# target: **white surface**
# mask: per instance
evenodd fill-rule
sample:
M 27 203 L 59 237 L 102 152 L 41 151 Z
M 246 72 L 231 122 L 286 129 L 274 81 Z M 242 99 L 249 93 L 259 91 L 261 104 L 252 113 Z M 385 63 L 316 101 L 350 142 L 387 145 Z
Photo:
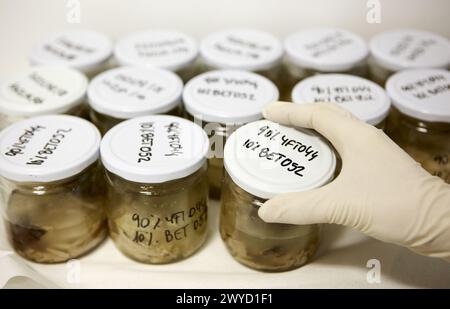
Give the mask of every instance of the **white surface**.
M 306 29 L 292 34 L 287 37 L 284 44 L 287 56 L 292 63 L 297 65 L 302 68 L 310 69 L 321 72 L 343 72 L 348 71 L 360 64 L 366 59 L 369 53 L 367 43 L 359 36 L 347 30 L 336 28 L 324 28 L 318 28 Z
M 8 179 L 20 182 L 49 182 L 63 179 L 77 174 L 86 168 L 98 159 L 100 142 L 100 133 L 94 125 L 87 121 L 77 117 L 65 115 L 50 115 L 31 118 L 18 122 L 0 132 L 0 175 Z
M 195 40 L 188 35 L 181 32 L 170 30 L 149 30 L 136 33 L 131 33 L 118 41 L 114 49 L 114 55 L 119 64 L 124 65 L 136 65 L 153 67 L 176 71 L 184 68 L 191 64 L 198 56 L 198 48 Z
M 401 70 L 419 68 L 440 68 L 445 69 L 450 66 L 450 41 L 446 38 L 434 33 L 412 29 L 400 29 L 381 33 L 372 38 L 370 42 L 370 50 L 376 62 L 383 67 L 395 72 Z
M 0 95 L 0 112 L 10 115 L 28 117 L 46 114 L 64 113 L 80 103 L 84 100 L 88 83 L 86 77 L 82 74 L 75 70 L 62 67 L 48 66 L 42 66 L 40 67 L 32 68 L 23 72 L 17 72 L 15 76 L 5 81 L 1 84 Z
M 399 72 L 390 77 L 386 84 L 387 91 L 392 100 L 393 105 L 403 113 L 417 119 L 434 122 L 445 122 L 450 123 L 450 72 L 446 70 L 432 69 L 418 69 L 414 70 L 408 70 Z
M 283 54 L 283 48 L 281 43 L 276 37 L 269 33 L 254 29 L 240 29 L 229 29 L 212 33 L 202 39 L 200 46 L 200 53 L 204 62 L 217 69 L 237 69 L 253 71 L 260 71 L 269 69 L 275 66 L 281 62 Z
M 37 43 L 31 51 L 29 56 L 30 62 L 34 65 L 46 65 L 50 64 L 62 65 L 76 69 L 86 73 L 94 71 L 100 67 L 112 54 L 112 44 L 110 39 L 104 34 L 90 30 L 68 30 L 51 34 L 44 39 Z
M 367 40 L 376 33 L 400 27 L 413 27 L 433 31 L 450 38 L 448 15 L 450 8 L 450 0 L 381 0 L 381 24 L 370 24 L 366 21 L 367 1 L 357 0 L 211 0 L 128 0 L 81 0 L 81 24 L 70 24 L 66 21 L 67 1 L 55 0 L 30 1 L 26 0 L 0 0 L 0 43 L 2 47 L 0 61 L 0 79 L 28 66 L 28 53 L 36 41 L 52 32 L 67 28 L 78 28 L 93 29 L 106 33 L 116 40 L 135 31 L 154 28 L 176 28 L 194 36 L 198 40 L 210 32 L 232 27 L 251 27 L 271 32 L 281 39 L 294 31 L 314 26 L 334 26 L 349 29 L 361 35 Z M 325 231 L 321 249 L 314 262 L 295 271 L 279 274 L 258 273 L 240 265 L 228 255 L 217 231 L 217 208 L 211 207 L 211 235 L 204 247 L 189 259 L 175 264 L 155 266 L 138 264 L 126 258 L 117 251 L 109 239 L 97 250 L 81 259 L 81 282 L 70 284 L 67 280 L 69 268 L 66 264 L 54 265 L 29 264 L 31 268 L 63 287 L 125 287 L 244 288 L 273 287 L 302 288 L 369 288 L 450 287 L 450 268 L 448 263 L 416 255 L 403 248 L 379 242 L 352 231 L 331 226 Z M 366 262 L 373 257 L 381 261 L 381 284 L 368 284 L 366 278 L 367 273 Z M 29 287 L 33 285 L 16 278 L 9 281 L 8 286 Z M 12 267 L 0 259 L 0 276 Z M 0 241 L 6 236 L 1 232 Z
M 189 176 L 202 167 L 205 162 L 209 144 L 206 134 L 199 126 L 188 120 L 174 116 L 162 115 L 154 115 L 135 118 L 122 122 L 107 132 L 101 143 L 101 160 L 107 170 L 121 177 L 131 181 L 150 184 L 155 183 L 160 183 Z
M 235 183 L 244 190 L 260 198 L 268 199 L 280 194 L 292 192 L 299 192 L 317 188 L 330 181 L 335 172 L 336 160 L 334 153 L 325 141 L 312 131 L 304 130 L 298 130 L 265 120 L 260 120 L 241 127 L 231 134 L 227 141 L 224 151 L 224 165 L 226 170 Z
M 25 262 L 26 268 L 30 267 L 38 275 L 43 276 L 58 286 L 68 288 L 270 288 L 417 288 L 421 287 L 450 288 L 450 267 L 448 263 L 435 259 L 418 256 L 403 248 L 379 242 L 354 231 L 336 226 L 326 226 L 322 234 L 322 242 L 313 262 L 296 270 L 282 273 L 261 273 L 242 266 L 231 257 L 221 239 L 218 230 L 218 201 L 210 204 L 209 225 L 209 236 L 203 247 L 195 254 L 186 260 L 166 265 L 145 265 L 131 260 L 120 253 L 109 239 L 93 252 L 79 259 L 79 263 L 66 263 L 54 265 L 47 265 Z M 370 259 L 377 259 L 380 263 L 380 283 L 368 283 L 367 276 L 371 269 L 366 266 Z M 0 269 L 11 267 L 11 259 L 0 258 Z M 17 287 L 17 277 L 8 282 L 8 286 Z M 33 287 L 33 282 L 22 283 L 20 287 Z M 4 272 L 0 272 L 0 280 L 6 281 Z M 22 260 L 15 256 L 17 263 Z M 10 270 L 7 274 L 14 273 Z
M 279 92 L 276 86 L 268 79 L 262 76 L 248 71 L 232 70 L 217 70 L 207 72 L 196 76 L 187 83 L 183 92 L 183 102 L 188 113 L 194 116 L 199 117 L 204 121 L 213 122 L 239 124 L 257 120 L 262 118 L 262 111 L 265 105 L 271 102 L 279 100 Z
M 169 71 L 155 68 L 135 67 L 121 67 L 103 72 L 94 78 L 89 85 L 88 92 L 88 98 L 90 106 L 99 113 L 122 119 L 127 119 L 140 116 L 167 112 L 174 108 L 181 103 L 181 98 L 183 87 L 183 82 L 177 75 Z
M 385 90 L 378 85 L 371 81 L 355 76 L 343 74 L 320 74 L 303 80 L 296 85 L 292 91 L 292 98 L 293 102 L 298 104 L 312 102 L 330 102 L 335 103 L 347 109 L 360 119 L 372 125 L 376 125 L 383 121 L 388 114 L 390 107 L 390 100 Z

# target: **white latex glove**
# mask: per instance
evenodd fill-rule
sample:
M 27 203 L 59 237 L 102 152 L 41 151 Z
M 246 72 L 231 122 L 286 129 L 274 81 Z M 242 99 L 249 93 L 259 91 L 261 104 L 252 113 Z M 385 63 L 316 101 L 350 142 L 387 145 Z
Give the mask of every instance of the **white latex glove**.
M 320 188 L 309 191 L 280 195 L 266 202 L 259 210 L 259 216 L 267 222 L 298 224 L 334 223 L 354 228 L 377 239 L 407 247 L 420 254 L 450 260 L 450 186 L 438 177 L 432 176 L 391 140 L 382 131 L 355 118 L 347 111 L 334 104 L 327 103 L 297 104 L 278 102 L 267 106 L 264 112 L 264 117 L 281 124 L 315 129 L 331 142 L 341 156 L 343 164 L 339 176 L 332 182 Z

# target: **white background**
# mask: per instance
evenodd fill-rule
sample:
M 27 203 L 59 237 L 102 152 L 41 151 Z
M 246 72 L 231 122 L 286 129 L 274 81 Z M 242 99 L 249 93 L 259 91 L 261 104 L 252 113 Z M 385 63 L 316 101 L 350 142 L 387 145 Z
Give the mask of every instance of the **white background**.
M 450 38 L 450 0 L 381 0 L 382 24 L 370 24 L 366 22 L 366 0 L 165 0 L 156 1 L 106 0 L 81 0 L 81 25 L 71 25 L 66 22 L 66 0 L 0 0 L 0 78 L 27 66 L 27 53 L 34 42 L 48 33 L 65 28 L 76 27 L 95 29 L 107 33 L 114 39 L 133 31 L 149 28 L 175 28 L 191 34 L 198 39 L 209 32 L 226 27 L 254 27 L 269 31 L 282 38 L 293 31 L 312 26 L 337 26 L 347 28 L 361 34 L 367 39 L 377 32 L 398 27 L 413 27 L 434 31 Z M 81 259 L 81 281 L 75 284 L 67 282 L 68 265 L 28 265 L 60 286 L 71 287 L 125 287 L 246 288 L 301 287 L 305 288 L 338 287 L 390 288 L 395 287 L 450 287 L 450 264 L 437 260 L 418 256 L 405 249 L 376 241 L 351 230 L 329 226 L 325 230 L 322 246 L 314 262 L 297 270 L 279 274 L 265 274 L 250 270 L 236 263 L 227 253 L 217 233 L 217 202 L 211 206 L 210 236 L 205 246 L 191 258 L 181 262 L 162 266 L 143 265 L 129 260 L 119 253 L 109 240 L 93 253 Z M 381 284 L 369 284 L 366 279 L 367 273 L 366 262 L 374 258 L 381 261 Z M 0 253 L 0 276 L 13 268 L 7 265 L 15 265 L 22 262 L 15 258 L 3 264 Z M 10 282 L 9 286 L 24 286 L 23 279 L 17 278 Z M 2 231 L 0 237 L 0 251 L 5 245 Z

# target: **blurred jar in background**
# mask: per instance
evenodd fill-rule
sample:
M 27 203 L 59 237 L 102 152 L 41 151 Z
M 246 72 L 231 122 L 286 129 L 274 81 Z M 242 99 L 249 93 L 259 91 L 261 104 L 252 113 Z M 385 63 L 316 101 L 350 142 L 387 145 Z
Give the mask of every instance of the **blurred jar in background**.
M 181 32 L 170 30 L 148 30 L 146 31 L 138 32 L 125 36 L 118 41 L 114 49 L 114 56 L 117 63 L 121 66 L 131 65 L 132 66 L 147 67 L 165 69 L 177 73 L 185 83 L 197 73 L 197 68 L 195 62 L 198 55 L 198 48 L 197 44 L 193 38 Z
M 100 140 L 100 134 L 94 125 L 81 118 L 64 115 L 51 115 L 31 118 L 16 123 L 3 130 L 0 134 L 0 203 L 8 238 L 15 251 L 24 258 L 41 263 L 56 263 L 79 257 L 97 246 L 107 236 L 107 229 L 104 205 L 105 199 L 105 190 L 103 174 L 98 161 Z
M 302 104 L 303 103 L 328 102 L 334 103 L 346 109 L 358 118 L 367 123 L 375 126 L 380 129 L 385 129 L 385 121 L 390 109 L 390 99 L 384 89 L 377 84 L 369 80 L 356 76 L 341 74 L 322 74 L 307 78 L 297 84 L 292 91 L 292 99 L 294 103 Z
M 85 118 L 88 116 L 88 109 L 85 103 L 85 98 L 88 82 L 86 76 L 75 70 L 58 66 L 39 66 L 16 74 L 1 84 L 0 97 L 0 129 L 4 128 L 12 123 L 24 119 L 40 115 L 53 114 L 69 114 Z
M 209 136 L 210 142 L 210 151 L 208 155 L 208 176 L 210 188 L 210 197 L 219 198 L 223 177 L 223 150 L 227 137 L 239 126 L 249 122 L 261 119 L 264 106 L 269 103 L 278 100 L 279 93 L 275 85 L 268 79 L 262 76 L 248 71 L 232 70 L 218 70 L 204 73 L 197 76 L 186 84 L 183 94 L 183 101 L 188 118 L 200 124 Z
M 370 76 L 371 79 L 383 86 L 389 77 L 396 72 L 407 69 L 424 68 L 437 68 L 448 69 L 450 65 L 450 43 L 448 39 L 439 35 L 429 32 L 410 29 L 403 29 L 401 30 L 395 30 L 381 33 L 373 37 L 370 42 L 370 46 L 371 56 L 369 60 Z
M 90 78 L 107 69 L 109 65 L 109 60 L 112 54 L 112 42 L 105 34 L 90 30 L 67 30 L 52 34 L 42 40 L 33 47 L 29 55 L 29 58 L 32 65 L 59 65 L 79 70 Z
M 388 79 L 386 86 L 387 91 L 392 101 L 393 107 L 387 123 L 387 132 L 393 140 L 433 175 L 440 177 L 450 184 L 450 72 L 446 70 L 434 69 L 413 69 L 397 73 Z
M 95 77 L 91 82 L 88 88 L 88 100 L 91 108 L 90 113 L 90 117 L 93 122 L 104 135 L 113 126 L 124 120 L 146 115 L 159 114 L 168 114 L 178 116 L 182 116 L 182 109 L 181 98 L 183 87 L 183 82 L 176 74 L 170 71 L 161 69 L 146 67 L 127 66 L 109 70 Z
M 211 33 L 202 40 L 200 46 L 200 51 L 203 67 L 203 71 L 207 71 L 221 69 L 232 69 L 250 71 L 261 75 L 269 79 L 278 87 L 282 86 L 281 66 L 283 54 L 283 48 L 281 43 L 276 37 L 269 33 L 253 29 L 238 28 L 234 29 L 227 29 L 222 31 Z
M 284 91 L 289 96 L 284 99 L 290 100 L 289 95 L 294 85 L 301 80 L 307 77 L 320 73 L 342 73 L 364 77 L 367 77 L 367 66 L 366 62 L 369 52 L 366 42 L 359 36 L 347 30 L 336 28 L 312 28 L 294 33 L 290 35 L 285 39 L 284 43 L 286 54 L 286 60 L 285 67 L 287 81 L 285 84 L 286 90 Z

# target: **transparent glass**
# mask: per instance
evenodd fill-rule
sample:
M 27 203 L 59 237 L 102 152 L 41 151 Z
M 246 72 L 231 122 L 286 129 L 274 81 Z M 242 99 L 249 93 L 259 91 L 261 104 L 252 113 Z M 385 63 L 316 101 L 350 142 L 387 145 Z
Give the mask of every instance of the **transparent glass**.
M 369 58 L 368 62 L 369 74 L 369 79 L 383 87 L 384 87 L 386 82 L 390 76 L 394 74 L 396 72 L 387 69 L 379 65 L 373 58 Z
M 224 147 L 227 139 L 235 130 L 241 126 L 237 124 L 227 124 L 229 125 L 207 122 L 202 125 L 208 136 L 210 143 L 210 158 L 208 158 L 208 170 L 207 174 L 209 186 L 209 196 L 214 199 L 220 199 L 221 194 L 221 190 L 223 186 L 224 171 L 223 156 Z M 192 121 L 196 122 L 193 116 L 186 112 L 186 118 Z
M 265 201 L 243 190 L 232 181 L 226 173 L 222 195 L 220 222 L 220 234 L 228 250 L 235 259 L 244 265 L 257 270 L 271 272 L 285 271 L 297 268 L 308 262 L 316 252 L 319 242 L 320 227 L 316 225 L 297 225 L 270 223 L 263 222 L 258 215 L 258 209 Z
M 75 116 L 86 119 L 87 121 L 89 118 L 89 109 L 87 105 L 88 104 L 83 103 L 78 105 L 63 113 L 64 114 L 72 115 Z M 22 120 L 26 119 L 31 117 L 20 116 L 17 116 L 5 114 L 0 112 L 0 130 L 1 130 L 10 125 L 21 120 Z
M 403 114 L 393 107 L 387 122 L 387 134 L 402 148 L 412 157 L 418 162 L 421 163 L 422 167 L 433 175 L 441 178 L 448 183 L 450 183 L 450 123 L 438 123 L 428 122 L 413 118 Z
M 1 197 L 2 211 L 8 238 L 11 245 L 18 254 L 29 260 L 41 263 L 54 263 L 63 262 L 80 256 L 88 252 L 99 244 L 107 234 L 107 229 L 104 205 L 105 187 L 99 162 L 96 163 L 77 175 L 66 179 L 47 183 L 20 183 L 1 178 Z
M 108 115 L 102 114 L 96 111 L 91 108 L 89 112 L 89 118 L 92 123 L 94 123 L 101 133 L 103 135 L 113 127 L 123 121 L 128 119 L 121 119 L 113 117 Z M 163 114 L 178 116 L 182 117 L 183 113 L 183 109 L 181 103 L 171 110 Z
M 341 72 L 323 72 L 304 68 L 297 65 L 287 60 L 283 63 L 282 74 L 282 83 L 280 87 L 280 96 L 282 100 L 291 101 L 291 93 L 295 85 L 302 80 L 309 77 L 319 74 L 329 74 L 334 73 L 354 75 L 359 77 L 368 78 L 369 74 L 368 73 L 367 63 L 363 62 L 357 65 L 350 70 Z
M 173 262 L 188 257 L 198 250 L 205 241 L 207 234 L 207 218 L 208 186 L 206 175 L 207 164 L 193 174 L 184 178 L 157 184 L 149 184 L 132 182 L 106 171 L 108 187 L 107 212 L 110 235 L 118 249 L 129 257 L 140 262 L 156 264 Z

